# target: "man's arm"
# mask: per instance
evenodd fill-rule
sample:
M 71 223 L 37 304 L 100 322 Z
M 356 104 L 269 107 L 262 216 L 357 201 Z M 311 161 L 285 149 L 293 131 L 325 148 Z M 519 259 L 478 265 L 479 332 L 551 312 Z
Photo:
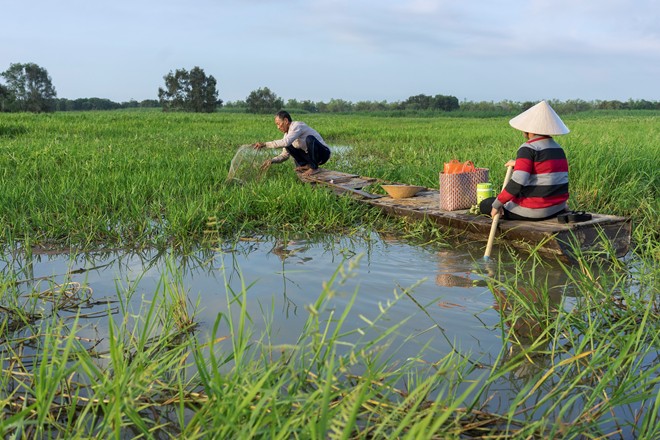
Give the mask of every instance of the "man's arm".
M 289 152 L 284 148 L 283 148 L 281 153 L 277 156 L 271 159 L 270 158 L 271 163 L 280 163 L 286 161 L 290 156 Z
M 293 121 L 290 126 L 289 129 L 282 139 L 268 142 L 265 143 L 266 148 L 281 148 L 292 145 L 294 141 L 301 137 L 304 131 L 305 125 L 297 121 Z

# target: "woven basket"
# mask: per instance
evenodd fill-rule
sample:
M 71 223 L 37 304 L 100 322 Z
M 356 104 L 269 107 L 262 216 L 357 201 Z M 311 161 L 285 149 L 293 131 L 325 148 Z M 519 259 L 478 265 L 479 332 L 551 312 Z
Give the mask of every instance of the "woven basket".
M 489 178 L 489 172 L 488 168 L 477 168 L 472 172 L 452 174 L 439 173 L 440 205 L 440 210 L 451 211 L 467 209 L 476 204 L 477 196 L 477 184 L 488 182 Z

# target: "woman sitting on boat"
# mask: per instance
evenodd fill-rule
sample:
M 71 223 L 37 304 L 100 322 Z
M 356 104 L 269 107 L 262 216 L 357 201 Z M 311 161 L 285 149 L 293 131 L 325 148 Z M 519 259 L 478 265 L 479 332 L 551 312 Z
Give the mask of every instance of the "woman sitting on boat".
M 508 161 L 505 165 L 514 167 L 511 178 L 499 195 L 481 201 L 480 212 L 494 217 L 498 212 L 503 218 L 511 220 L 543 220 L 552 218 L 567 210 L 567 201 L 569 197 L 568 176 L 568 163 L 563 149 L 551 136 L 562 135 L 570 131 L 547 102 L 542 101 L 509 121 L 512 127 L 523 132 L 526 140 L 518 149 L 515 161 Z

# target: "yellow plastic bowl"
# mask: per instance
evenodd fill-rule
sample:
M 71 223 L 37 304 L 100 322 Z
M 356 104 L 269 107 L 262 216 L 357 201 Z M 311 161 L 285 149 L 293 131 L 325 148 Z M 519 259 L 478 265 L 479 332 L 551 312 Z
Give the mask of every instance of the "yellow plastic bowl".
M 387 192 L 390 197 L 394 199 L 408 198 L 413 196 L 425 188 L 421 186 L 408 185 L 398 184 L 393 185 L 381 185 L 383 189 Z

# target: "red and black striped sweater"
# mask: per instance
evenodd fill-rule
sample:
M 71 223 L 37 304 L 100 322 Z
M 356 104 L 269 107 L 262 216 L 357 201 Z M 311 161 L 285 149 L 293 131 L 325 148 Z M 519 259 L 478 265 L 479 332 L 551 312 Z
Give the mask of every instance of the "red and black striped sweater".
M 493 204 L 494 209 L 503 205 L 505 209 L 520 216 L 532 219 L 538 219 L 552 216 L 567 208 L 567 201 L 569 197 L 568 172 L 568 162 L 562 147 L 549 136 L 539 136 L 521 145 L 518 150 L 513 173 L 509 182 Z

